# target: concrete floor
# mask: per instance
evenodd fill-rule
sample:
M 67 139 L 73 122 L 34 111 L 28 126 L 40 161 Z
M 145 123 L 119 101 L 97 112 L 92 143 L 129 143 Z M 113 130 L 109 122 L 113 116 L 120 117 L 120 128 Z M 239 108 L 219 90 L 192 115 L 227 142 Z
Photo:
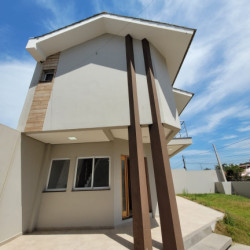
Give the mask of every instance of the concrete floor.
M 82 249 L 86 250 L 93 249 L 133 249 L 132 223 L 127 223 L 117 228 L 105 230 L 75 230 L 53 231 L 34 232 L 34 233 L 27 235 L 23 235 L 5 244 L 0 247 L 1 250 L 45 250 L 67 250 L 71 249 L 78 250 Z M 177 196 L 177 201 L 183 237 L 186 237 L 209 224 L 215 224 L 216 219 L 224 217 L 222 213 L 182 198 Z M 153 246 L 154 249 L 162 249 L 161 231 L 159 225 L 159 218 L 151 219 Z

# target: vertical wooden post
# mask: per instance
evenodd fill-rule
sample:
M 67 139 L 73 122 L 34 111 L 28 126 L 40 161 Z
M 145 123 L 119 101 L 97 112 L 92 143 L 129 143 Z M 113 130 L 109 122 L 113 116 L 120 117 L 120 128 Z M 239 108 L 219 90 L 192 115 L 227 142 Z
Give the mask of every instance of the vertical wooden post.
M 153 124 L 149 126 L 149 129 L 151 144 L 152 155 L 153 161 L 158 202 L 160 217 L 163 246 L 164 249 L 175 250 L 183 250 L 184 248 L 180 225 L 178 212 L 174 188 L 173 182 L 165 138 L 164 131 L 161 120 L 160 113 L 159 105 L 157 95 L 153 69 L 152 64 L 149 42 L 145 39 L 143 39 L 142 42 L 145 64 L 145 68 L 147 79 L 149 94 L 152 118 Z
M 141 130 L 139 117 L 139 113 L 137 93 L 134 60 L 133 45 L 133 41 L 131 35 L 127 35 L 125 39 L 126 41 L 126 49 L 127 69 L 128 85 L 129 97 L 130 117 L 130 121 L 131 125 L 128 127 L 129 145 L 129 149 L 131 181 L 131 195 L 132 201 L 133 223 L 134 249 L 152 249 L 151 229 L 150 224 L 149 211 L 147 189 L 143 147 Z

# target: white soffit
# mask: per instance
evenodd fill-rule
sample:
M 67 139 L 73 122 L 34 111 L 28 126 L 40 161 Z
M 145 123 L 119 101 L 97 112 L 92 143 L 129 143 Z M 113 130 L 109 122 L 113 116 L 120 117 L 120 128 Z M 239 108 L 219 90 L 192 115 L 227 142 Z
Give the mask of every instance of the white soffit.
M 53 54 L 67 49 L 85 42 L 106 33 L 121 36 L 125 36 L 129 33 L 133 38 L 141 40 L 145 38 L 157 48 L 161 54 L 165 57 L 172 83 L 174 82 L 195 33 L 195 29 L 186 28 L 168 24 L 135 18 L 122 16 L 106 13 L 102 13 L 81 21 L 44 35 L 39 37 L 31 38 L 28 42 L 26 48 L 36 61 L 44 61 L 46 57 Z
M 78 131 L 80 130 L 74 131 L 58 131 L 52 132 L 54 131 L 44 132 L 40 132 L 26 133 L 26 135 L 35 139 L 41 141 L 45 143 L 56 144 L 64 144 L 77 143 L 98 142 L 105 142 L 109 141 L 108 137 L 106 135 L 103 130 L 84 130 Z M 76 140 L 71 140 L 68 138 L 76 138 Z
M 175 98 L 176 106 L 179 116 L 183 111 L 192 98 L 194 94 L 190 92 L 184 91 L 179 89 L 173 88 L 174 98 Z
M 189 146 L 192 144 L 192 138 L 175 138 L 173 139 L 168 143 L 167 148 L 169 156 L 172 157 Z

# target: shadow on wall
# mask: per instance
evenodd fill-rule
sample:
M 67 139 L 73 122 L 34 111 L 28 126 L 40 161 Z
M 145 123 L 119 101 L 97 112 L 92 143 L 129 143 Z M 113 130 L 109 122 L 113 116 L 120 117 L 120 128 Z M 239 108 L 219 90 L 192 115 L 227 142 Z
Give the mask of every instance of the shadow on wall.
M 215 170 L 217 175 L 218 179 L 219 182 L 223 182 L 224 180 L 223 176 L 220 170 Z
M 126 60 L 125 39 L 122 37 L 105 34 L 82 44 L 69 49 L 61 53 L 57 72 L 55 77 L 59 77 L 70 72 L 91 64 L 98 65 L 126 72 Z
M 174 97 L 172 93 L 172 88 L 169 75 L 167 70 L 167 66 L 165 60 L 160 53 L 155 47 L 151 45 L 150 47 L 151 51 L 152 61 L 154 73 L 156 81 L 158 81 L 160 86 L 160 88 L 158 88 L 159 93 L 158 94 L 165 97 L 166 98 L 162 98 L 159 100 L 165 101 L 167 105 L 162 104 L 164 108 L 168 106 L 172 115 L 175 119 L 178 115 L 176 108 Z
M 24 135 L 22 135 L 21 140 L 21 178 L 22 200 L 22 228 L 23 232 L 27 231 L 30 225 L 32 215 L 35 201 L 37 187 L 39 182 L 40 174 L 40 170 L 42 166 L 45 148 L 45 144 Z

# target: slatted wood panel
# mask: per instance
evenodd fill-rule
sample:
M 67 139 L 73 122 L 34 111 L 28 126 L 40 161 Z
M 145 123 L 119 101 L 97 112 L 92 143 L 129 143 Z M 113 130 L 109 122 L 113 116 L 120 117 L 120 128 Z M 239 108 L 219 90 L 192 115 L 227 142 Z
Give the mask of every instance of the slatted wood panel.
M 37 84 L 33 99 L 32 105 L 30 111 L 27 121 L 25 129 L 25 132 L 38 131 L 42 131 L 45 117 L 53 86 L 54 79 L 50 82 L 40 82 Z M 51 56 L 49 56 L 43 64 L 42 70 L 56 69 L 58 64 L 60 54 L 58 53 Z

